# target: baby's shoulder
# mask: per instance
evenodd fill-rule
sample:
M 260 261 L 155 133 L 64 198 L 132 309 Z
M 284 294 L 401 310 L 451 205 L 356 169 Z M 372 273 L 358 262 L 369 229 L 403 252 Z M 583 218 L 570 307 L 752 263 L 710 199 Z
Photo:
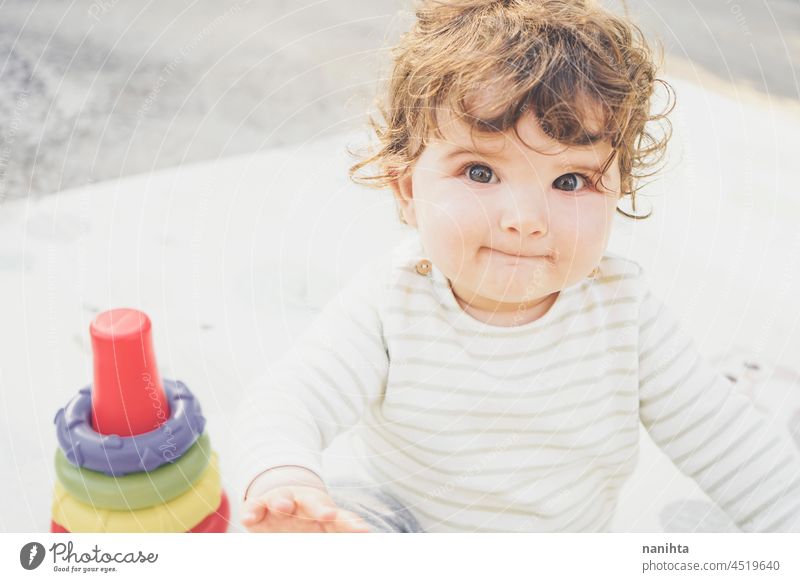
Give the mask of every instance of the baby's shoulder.
M 427 275 L 433 268 L 425 253 L 418 236 L 414 233 L 401 240 L 388 255 L 384 265 L 387 285 L 392 288 L 396 288 L 399 283 L 412 286 L 416 283 L 422 283 L 428 278 L 420 275 Z
M 606 251 L 601 261 L 600 266 L 601 272 L 617 275 L 634 275 L 638 276 L 642 274 L 643 268 L 636 260 L 624 256 L 615 252 Z
M 635 260 L 616 253 L 606 251 L 599 265 L 599 272 L 595 282 L 598 288 L 617 297 L 626 296 L 640 296 L 645 290 L 644 268 Z
M 420 277 L 420 269 L 424 269 L 424 265 L 420 266 L 420 261 L 426 261 L 425 254 L 418 240 L 412 237 L 402 239 L 395 245 L 379 255 L 372 258 L 359 275 L 364 278 L 369 280 L 372 287 L 379 295 L 383 296 L 389 291 L 395 289 L 400 285 L 412 286 L 416 283 L 421 283 L 424 277 Z

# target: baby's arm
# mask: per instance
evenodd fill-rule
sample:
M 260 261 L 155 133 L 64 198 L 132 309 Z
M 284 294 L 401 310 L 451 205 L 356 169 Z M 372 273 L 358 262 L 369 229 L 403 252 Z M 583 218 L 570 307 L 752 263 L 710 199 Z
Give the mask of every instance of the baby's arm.
M 766 416 L 754 407 L 747 397 L 736 392 L 730 383 L 703 359 L 673 313 L 648 290 L 639 313 L 639 334 L 640 419 L 653 439 L 682 471 L 693 478 L 743 531 L 800 531 L 800 454 L 787 434 L 770 425 Z
M 270 367 L 270 372 L 246 391 L 237 415 L 234 430 L 239 469 L 247 479 L 241 483 L 241 493 L 252 487 L 264 495 L 264 482 L 275 485 L 271 469 L 295 465 L 322 476 L 321 453 L 339 433 L 357 423 L 368 405 L 381 397 L 386 384 L 388 361 L 378 309 L 385 273 L 385 258 L 368 264 L 323 309 L 284 357 Z

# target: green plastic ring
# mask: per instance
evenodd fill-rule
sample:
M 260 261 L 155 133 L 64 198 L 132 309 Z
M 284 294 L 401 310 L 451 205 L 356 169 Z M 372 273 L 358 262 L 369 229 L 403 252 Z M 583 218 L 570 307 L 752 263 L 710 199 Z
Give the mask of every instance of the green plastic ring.
M 55 481 L 51 518 L 53 522 L 72 533 L 88 533 L 92 532 L 115 533 L 137 533 L 142 532 L 165 533 L 181 533 L 196 527 L 221 504 L 222 496 L 221 479 L 218 468 L 218 461 L 216 453 L 212 453 L 208 468 L 194 485 L 184 493 L 165 503 L 132 511 L 121 511 L 97 508 L 80 502 L 67 493 L 59 481 Z
M 209 464 L 212 452 L 208 435 L 205 431 L 190 448 L 174 462 L 165 464 L 152 471 L 132 473 L 118 477 L 109 476 L 103 473 L 79 467 L 69 462 L 59 446 L 56 451 L 55 466 L 58 479 L 68 493 L 80 502 L 102 509 L 119 510 L 134 510 L 162 504 L 181 495 L 189 489 L 201 476 Z

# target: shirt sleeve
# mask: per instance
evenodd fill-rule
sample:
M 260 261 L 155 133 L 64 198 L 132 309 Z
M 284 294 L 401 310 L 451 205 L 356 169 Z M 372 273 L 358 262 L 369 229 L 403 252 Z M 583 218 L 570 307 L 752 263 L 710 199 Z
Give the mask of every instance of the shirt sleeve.
M 277 466 L 294 465 L 304 467 L 322 476 L 322 451 L 329 446 L 336 436 L 359 421 L 368 405 L 382 397 L 388 375 L 388 357 L 379 311 L 385 271 L 380 261 L 375 260 L 365 266 L 353 278 L 320 312 L 283 357 L 271 365 L 269 371 L 246 390 L 234 419 L 235 459 L 238 474 L 237 487 L 243 496 L 251 480 L 266 470 Z
M 639 393 L 641 421 L 653 439 L 683 473 L 691 477 L 744 532 L 800 532 L 800 455 L 788 432 L 770 424 L 769 418 L 754 406 L 748 397 L 737 392 L 732 383 L 705 361 L 675 315 L 645 286 L 639 317 Z

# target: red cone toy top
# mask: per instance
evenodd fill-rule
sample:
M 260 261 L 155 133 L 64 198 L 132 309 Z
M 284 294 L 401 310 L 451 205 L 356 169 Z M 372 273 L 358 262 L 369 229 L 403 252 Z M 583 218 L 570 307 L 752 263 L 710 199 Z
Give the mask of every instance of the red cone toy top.
M 90 326 L 94 361 L 94 382 L 92 388 L 92 423 L 95 430 L 102 434 L 116 434 L 122 436 L 131 436 L 151 431 L 170 419 L 170 410 L 158 370 L 152 344 L 151 323 L 147 315 L 137 310 L 121 308 L 104 312 L 98 315 Z

